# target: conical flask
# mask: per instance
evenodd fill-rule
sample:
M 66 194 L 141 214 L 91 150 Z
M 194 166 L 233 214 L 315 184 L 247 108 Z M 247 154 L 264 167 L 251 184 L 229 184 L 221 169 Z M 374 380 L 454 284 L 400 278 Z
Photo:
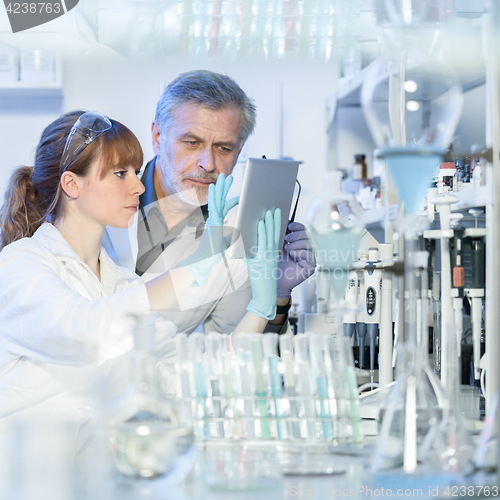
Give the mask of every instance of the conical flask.
M 135 347 L 131 352 L 132 378 L 126 392 L 109 404 L 107 426 L 109 448 L 117 471 L 123 476 L 136 479 L 151 479 L 162 477 L 170 484 L 174 485 L 180 482 L 191 470 L 195 458 L 192 428 L 179 420 L 179 415 L 174 401 L 166 396 L 159 390 L 157 360 L 155 351 L 156 329 L 156 320 L 161 321 L 158 315 L 151 314 L 133 316 L 135 323 L 133 330 Z
M 436 446 L 439 421 L 439 410 L 436 396 L 424 368 L 427 355 L 417 341 L 417 330 L 422 334 L 422 324 L 418 317 L 418 300 L 421 296 L 416 277 L 422 274 L 418 256 L 419 252 L 415 252 L 415 239 L 409 230 L 405 235 L 405 269 L 404 292 L 405 320 L 404 325 L 405 345 L 398 359 L 396 382 L 384 406 L 379 436 L 372 464 L 372 472 L 376 475 L 383 475 L 391 469 L 397 469 L 401 467 L 406 474 L 413 474 L 417 472 L 417 464 L 435 463 L 440 460 L 441 452 Z
M 402 467 L 405 473 L 412 474 L 416 472 L 418 462 L 426 463 L 428 455 L 434 453 L 433 443 L 437 438 L 439 415 L 435 403 L 434 394 L 429 391 L 423 370 L 422 352 L 413 344 L 406 344 L 400 355 L 400 372 L 386 402 L 381 424 L 380 432 L 372 464 L 372 473 L 380 474 Z M 436 451 L 437 456 L 441 455 Z

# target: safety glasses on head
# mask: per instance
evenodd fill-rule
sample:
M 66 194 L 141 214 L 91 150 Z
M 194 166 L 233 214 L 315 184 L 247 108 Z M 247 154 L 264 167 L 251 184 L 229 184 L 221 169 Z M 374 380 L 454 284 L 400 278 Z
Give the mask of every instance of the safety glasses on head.
M 73 126 L 67 139 L 61 160 L 60 170 L 62 175 L 83 151 L 87 146 L 103 133 L 112 128 L 112 123 L 108 117 L 97 112 L 91 111 L 81 115 Z

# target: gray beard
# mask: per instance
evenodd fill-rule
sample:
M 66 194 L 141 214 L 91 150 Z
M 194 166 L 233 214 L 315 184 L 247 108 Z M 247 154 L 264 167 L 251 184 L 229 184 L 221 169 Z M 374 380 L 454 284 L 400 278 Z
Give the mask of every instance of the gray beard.
M 197 186 L 187 189 L 183 188 L 182 181 L 182 177 L 176 177 L 174 170 L 171 168 L 172 166 L 171 162 L 167 159 L 162 160 L 160 157 L 160 164 L 165 184 L 171 194 L 176 194 L 180 200 L 189 205 L 199 207 L 208 203 L 208 185 L 206 188 Z M 210 176 L 202 178 L 211 178 Z

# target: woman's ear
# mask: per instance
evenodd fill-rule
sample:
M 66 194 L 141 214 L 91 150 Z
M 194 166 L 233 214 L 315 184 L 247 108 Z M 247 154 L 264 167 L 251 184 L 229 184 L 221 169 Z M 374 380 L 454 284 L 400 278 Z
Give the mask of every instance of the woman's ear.
M 79 195 L 79 185 L 77 175 L 70 171 L 67 171 L 62 174 L 60 182 L 61 186 L 64 192 L 69 199 L 77 199 Z

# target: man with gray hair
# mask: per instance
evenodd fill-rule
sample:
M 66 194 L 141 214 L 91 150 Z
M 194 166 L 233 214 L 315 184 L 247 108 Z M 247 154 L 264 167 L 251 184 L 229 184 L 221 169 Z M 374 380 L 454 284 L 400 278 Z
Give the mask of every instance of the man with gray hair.
M 233 170 L 243 146 L 255 127 L 256 106 L 235 81 L 225 75 L 203 70 L 182 73 L 167 86 L 157 105 L 155 119 L 152 125 L 152 139 L 155 156 L 145 167 L 141 179 L 147 190 L 140 196 L 139 216 L 128 230 L 128 238 L 124 238 L 125 230 L 107 228 L 103 244 L 113 259 L 120 265 L 133 269 L 147 281 L 172 268 L 181 260 L 196 250 L 207 216 L 208 186 L 216 181 L 221 172 L 227 177 Z M 179 331 L 190 333 L 203 323 L 205 331 L 231 332 L 244 315 L 251 298 L 251 292 L 247 269 L 243 261 L 223 259 L 212 271 L 206 282 L 200 287 L 192 287 L 180 297 L 177 305 L 168 311 L 168 318 L 178 325 Z M 266 331 L 285 332 L 288 324 L 286 318 L 291 302 L 291 290 L 314 272 L 314 258 L 309 246 L 304 226 L 298 223 L 290 223 L 285 248 L 279 262 L 278 297 L 276 319 L 269 321 Z M 234 209 L 226 217 L 227 226 L 234 218 Z

